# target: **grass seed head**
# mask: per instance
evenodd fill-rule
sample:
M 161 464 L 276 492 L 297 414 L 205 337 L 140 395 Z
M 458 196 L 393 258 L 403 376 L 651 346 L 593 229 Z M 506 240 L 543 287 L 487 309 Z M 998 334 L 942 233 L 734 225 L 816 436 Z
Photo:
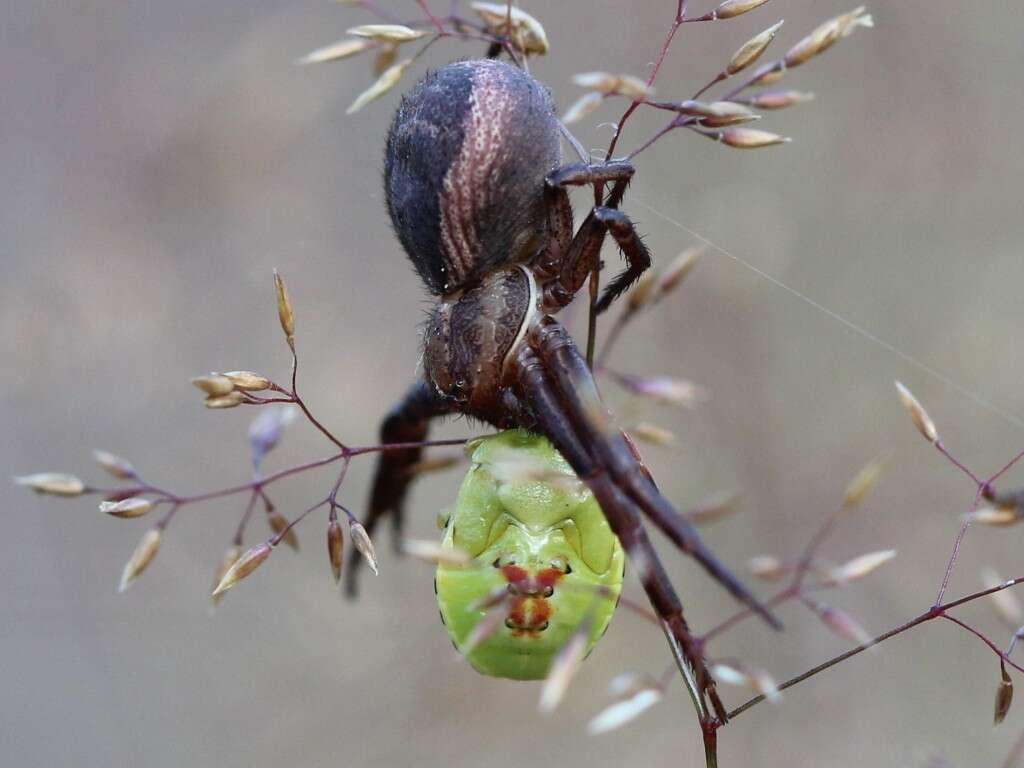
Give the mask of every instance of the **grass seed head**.
M 642 100 L 650 97 L 654 93 L 654 89 L 645 81 L 638 77 L 627 74 L 614 75 L 606 72 L 594 71 L 574 75 L 572 81 L 577 85 L 605 95 L 617 93 L 636 100 Z
M 122 593 L 138 578 L 149 565 L 157 554 L 161 541 L 161 531 L 154 527 L 144 534 L 129 560 L 124 567 L 121 578 L 118 591 Z
M 154 505 L 150 500 L 139 497 L 133 497 L 117 501 L 100 501 L 98 510 L 116 517 L 127 519 L 139 517 L 144 515 L 153 509 Z
M 748 128 L 739 127 L 737 128 L 728 128 L 719 134 L 720 141 L 728 146 L 743 149 L 756 149 L 790 142 L 790 139 L 770 132 Z
M 639 422 L 628 430 L 633 436 L 643 441 L 659 446 L 666 447 L 675 444 L 676 440 L 675 434 L 669 430 L 648 422 Z
M 923 407 L 910 391 L 900 382 L 896 380 L 895 384 L 901 403 L 910 416 L 917 429 L 930 443 L 935 444 L 939 441 L 939 435 L 933 421 Z
M 382 44 L 374 58 L 372 70 L 374 75 L 380 75 L 396 62 L 399 48 L 397 44 L 392 43 Z
M 376 47 L 376 42 L 370 39 L 361 38 L 357 39 L 346 39 L 314 50 L 297 61 L 300 65 L 323 63 L 349 58 Z
M 848 612 L 828 606 L 817 606 L 816 612 L 826 626 L 836 634 L 859 645 L 866 645 L 872 642 L 872 637 L 862 625 Z
M 270 512 L 267 517 L 268 523 L 278 540 L 282 541 L 295 551 L 299 550 L 299 544 L 296 531 L 285 517 L 279 513 L 275 512 Z
M 64 473 L 45 472 L 13 477 L 13 482 L 18 485 L 27 487 L 40 494 L 68 497 L 75 497 L 84 493 L 86 489 L 84 482 L 76 476 Z
M 712 13 L 712 17 L 716 19 L 729 19 L 749 12 L 754 10 L 769 1 L 767 0 L 724 0 Z
M 831 19 L 823 23 L 793 46 L 784 57 L 784 63 L 787 68 L 795 67 L 805 63 L 812 58 L 823 53 L 840 39 L 846 37 L 859 27 L 869 28 L 873 26 L 873 20 L 870 14 L 866 13 L 865 8 L 862 6 L 850 12 Z
M 358 552 L 361 554 L 375 575 L 379 574 L 376 555 L 374 546 L 364 526 L 356 520 L 350 519 L 350 534 L 353 544 Z
M 227 409 L 236 407 L 242 403 L 244 399 L 243 393 L 234 391 L 222 396 L 210 396 L 204 402 L 205 407 L 212 409 Z
M 590 734 L 595 735 L 617 729 L 637 718 L 660 701 L 663 695 L 661 689 L 655 686 L 649 686 L 641 689 L 611 704 L 596 715 L 587 725 L 587 729 Z
M 1005 668 L 1005 664 L 1001 660 L 1000 665 L 1001 677 L 996 691 L 994 711 L 994 724 L 999 725 L 1005 718 L 1011 706 L 1013 697 L 1013 687 L 1012 680 Z
M 215 573 L 213 581 L 213 589 L 216 590 L 216 588 L 222 581 L 225 575 L 238 560 L 241 556 L 241 548 L 233 544 L 226 550 L 222 559 Z M 214 592 L 211 596 L 211 605 L 215 608 L 219 603 L 223 597 L 223 593 Z
M 598 92 L 590 92 L 585 94 L 575 101 L 565 112 L 562 117 L 562 120 L 566 125 L 575 123 L 583 119 L 597 109 L 603 101 L 604 95 Z
M 471 611 L 488 611 L 498 605 L 508 601 L 509 597 L 507 586 L 503 584 L 496 587 L 491 590 L 485 595 L 469 604 L 468 609 Z
M 582 483 L 575 474 L 551 468 L 543 461 L 534 456 L 510 449 L 493 450 L 489 471 L 501 483 L 513 484 L 534 482 L 547 484 L 566 493 L 573 493 L 581 489 Z
M 656 300 L 660 300 L 668 295 L 684 282 L 697 264 L 706 249 L 703 245 L 689 247 L 679 254 L 657 277 L 656 294 Z
M 730 685 L 747 687 L 766 698 L 770 703 L 778 703 L 782 699 L 776 682 L 768 673 L 760 669 L 737 663 L 716 663 L 711 666 L 710 671 L 713 677 L 719 681 Z
M 345 30 L 347 34 L 380 42 L 397 43 L 409 42 L 423 37 L 427 32 L 396 24 L 370 24 L 355 27 Z
M 572 77 L 572 82 L 578 86 L 606 94 L 615 91 L 618 83 L 618 78 L 610 73 L 599 71 L 590 71 L 592 72 L 578 73 Z
M 411 64 L 414 59 L 408 58 L 387 68 L 370 87 L 363 91 L 349 107 L 346 111 L 347 114 L 352 114 L 360 110 L 368 104 L 384 95 L 397 85 L 406 70 Z
M 255 571 L 269 556 L 273 549 L 269 542 L 265 542 L 249 549 L 236 560 L 227 570 L 213 591 L 212 597 L 219 596 Z
M 623 95 L 636 100 L 642 100 L 651 97 L 654 93 L 654 88 L 641 78 L 631 75 L 623 74 L 618 76 L 618 80 L 617 91 Z
M 405 540 L 402 545 L 403 552 L 422 561 L 437 565 L 443 565 L 449 567 L 463 567 L 469 565 L 472 561 L 472 556 L 462 548 L 455 546 L 443 546 L 440 542 L 433 540 Z
M 627 297 L 627 311 L 631 313 L 635 313 L 644 308 L 653 299 L 654 295 L 653 291 L 656 279 L 656 273 L 652 270 L 647 270 L 641 276 L 630 291 Z
M 272 383 L 269 379 L 257 373 L 249 371 L 231 371 L 221 375 L 230 380 L 233 384 L 234 388 L 243 391 L 262 391 L 268 389 Z
M 463 657 L 468 657 L 473 651 L 497 632 L 507 617 L 508 612 L 505 606 L 507 602 L 507 589 L 503 588 L 504 595 L 502 601 L 478 620 L 459 649 Z
M 107 451 L 99 450 L 94 450 L 92 455 L 97 464 L 115 478 L 122 479 L 132 479 L 136 477 L 136 472 L 132 464 L 125 459 Z
M 687 380 L 666 376 L 654 377 L 631 377 L 625 382 L 625 386 L 636 394 L 654 399 L 665 404 L 690 408 L 694 408 L 708 397 L 706 391 L 692 382 Z
M 728 116 L 733 113 L 735 107 L 731 106 L 743 107 L 736 102 L 729 102 L 725 101 L 715 102 L 706 102 L 693 99 L 681 102 L 673 108 L 684 114 L 697 117 L 708 118 Z M 747 113 L 750 109 L 744 108 Z
M 344 549 L 342 530 L 340 525 L 336 519 L 329 520 L 327 532 L 327 546 L 331 570 L 336 584 L 340 582 L 343 561 Z
M 417 476 L 445 471 L 449 469 L 462 464 L 462 460 L 457 456 L 440 456 L 424 459 L 416 462 L 408 467 L 405 472 L 407 476 Z
M 763 67 L 751 80 L 749 87 L 760 87 L 773 84 L 781 80 L 785 74 L 785 68 L 777 64 L 768 64 Z
M 534 17 L 519 8 L 503 3 L 473 2 L 470 6 L 483 21 L 488 31 L 497 36 L 510 35 L 524 54 L 546 54 L 550 49 L 546 33 L 541 23 Z M 511 19 L 511 31 L 507 24 Z
M 844 495 L 843 504 L 844 508 L 851 508 L 859 505 L 867 495 L 877 484 L 881 476 L 886 460 L 881 456 L 873 459 L 860 470 L 848 484 Z
M 234 390 L 235 386 L 233 382 L 227 376 L 217 373 L 211 373 L 208 375 L 191 378 L 191 383 L 210 397 L 218 397 L 228 395 Z
M 702 118 L 698 123 L 703 127 L 725 127 L 747 123 L 761 119 L 761 116 L 755 113 L 747 106 L 733 102 L 716 102 L 710 105 L 720 115 Z
M 274 277 L 276 301 L 278 310 L 280 325 L 290 348 L 294 351 L 295 319 L 291 301 L 284 280 L 275 268 L 273 272 Z
M 727 75 L 731 76 L 747 68 L 761 56 L 771 43 L 784 22 L 781 20 L 775 24 L 747 41 L 733 54 L 725 71 Z
M 772 110 L 782 109 L 815 99 L 814 93 L 794 90 L 777 90 L 760 93 L 742 100 L 746 104 L 757 109 Z
M 831 570 L 829 576 L 832 581 L 840 584 L 845 583 L 863 578 L 873 572 L 896 556 L 896 550 L 890 549 L 865 554 L 855 558 L 842 565 Z
M 579 667 L 586 655 L 588 637 L 590 628 L 590 621 L 585 622 L 575 631 L 553 660 L 542 688 L 538 704 L 539 711 L 543 714 L 549 714 L 555 710 L 564 697 Z
M 753 576 L 760 579 L 768 581 L 775 581 L 780 579 L 785 576 L 789 569 L 776 557 L 768 555 L 761 555 L 751 558 L 747 563 L 747 570 Z
M 1022 520 L 1020 508 L 1005 506 L 983 506 L 964 516 L 966 520 L 984 525 L 995 526 L 1005 526 L 1014 525 Z

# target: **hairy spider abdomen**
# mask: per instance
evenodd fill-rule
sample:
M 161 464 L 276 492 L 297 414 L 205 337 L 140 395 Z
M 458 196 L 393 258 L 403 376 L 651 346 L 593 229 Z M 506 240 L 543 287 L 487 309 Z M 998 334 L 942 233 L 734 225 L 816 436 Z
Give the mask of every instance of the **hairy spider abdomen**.
M 385 192 L 388 210 L 398 238 L 430 292 L 444 296 L 474 282 L 496 266 L 528 260 L 543 246 L 545 213 L 543 194 L 545 176 L 558 164 L 560 135 L 550 96 L 545 87 L 516 67 L 492 59 L 455 62 L 430 73 L 403 99 L 389 130 L 385 156 Z
M 427 380 L 444 396 L 454 401 L 460 411 L 501 427 L 509 422 L 509 415 L 503 412 L 500 394 L 504 365 L 509 353 L 523 337 L 527 326 L 535 314 L 537 298 L 536 285 L 531 275 L 520 266 L 488 273 L 480 283 L 437 304 L 426 327 L 425 337 L 424 367 Z

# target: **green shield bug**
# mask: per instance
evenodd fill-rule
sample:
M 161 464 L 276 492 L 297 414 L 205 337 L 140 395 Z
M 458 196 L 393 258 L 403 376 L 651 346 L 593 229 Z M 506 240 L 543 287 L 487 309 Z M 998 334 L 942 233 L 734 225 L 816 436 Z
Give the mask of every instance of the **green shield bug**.
M 612 617 L 622 588 L 624 552 L 588 487 L 579 481 L 567 462 L 544 437 L 521 430 L 511 430 L 473 442 L 467 449 L 472 464 L 461 486 L 455 507 L 445 523 L 443 546 L 460 548 L 473 559 L 467 566 L 443 562 L 437 568 L 435 585 L 441 616 L 454 643 L 480 673 L 521 680 L 544 679 L 555 656 L 574 633 L 586 625 L 588 653 L 604 633 Z M 501 618 L 477 643 L 471 640 L 474 629 Z

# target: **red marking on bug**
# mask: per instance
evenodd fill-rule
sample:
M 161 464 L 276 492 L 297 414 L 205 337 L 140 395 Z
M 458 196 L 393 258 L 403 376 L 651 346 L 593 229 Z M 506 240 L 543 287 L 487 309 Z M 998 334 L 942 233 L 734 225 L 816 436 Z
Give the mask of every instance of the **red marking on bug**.
M 517 636 L 523 629 L 527 628 L 526 598 L 522 597 L 516 597 L 511 602 L 508 617 L 509 622 L 512 626 L 513 632 Z
M 543 592 L 545 588 L 549 587 L 553 590 L 560 580 L 566 576 L 564 572 L 556 568 L 547 568 L 538 572 L 536 578 L 536 584 L 540 592 Z
M 501 569 L 504 576 L 516 594 L 511 600 L 507 623 L 513 637 L 539 637 L 542 631 L 547 628 L 554 608 L 545 597 L 545 593 L 553 593 L 554 587 L 566 574 L 555 568 L 542 569 L 532 578 L 525 568 L 509 564 Z
M 532 601 L 532 607 L 531 618 L 533 626 L 538 628 L 542 627 L 546 628 L 552 613 L 551 605 L 545 598 L 534 598 Z
M 508 582 L 521 592 L 528 592 L 530 580 L 528 572 L 522 567 L 515 565 L 506 565 L 501 569 L 504 576 Z

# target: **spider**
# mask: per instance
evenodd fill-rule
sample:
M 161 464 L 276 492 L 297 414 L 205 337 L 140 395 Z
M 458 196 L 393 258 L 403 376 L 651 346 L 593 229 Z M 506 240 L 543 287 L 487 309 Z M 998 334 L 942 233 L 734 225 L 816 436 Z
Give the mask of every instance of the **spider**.
M 554 316 L 573 299 L 597 264 L 604 239 L 610 233 L 624 256 L 627 267 L 607 285 L 595 308 L 602 312 L 652 264 L 650 254 L 620 204 L 635 168 L 628 162 L 560 164 L 560 124 L 547 89 L 521 69 L 493 59 L 458 61 L 431 72 L 401 102 L 387 136 L 384 176 L 386 202 L 395 233 L 435 302 L 424 331 L 423 375 L 385 418 L 381 430 L 382 443 L 424 441 L 430 419 L 459 413 L 501 428 L 520 427 L 545 435 L 590 488 L 638 571 L 640 580 L 667 633 L 699 660 L 683 616 L 681 604 L 641 521 L 645 516 L 732 594 L 777 628 L 778 622 L 704 544 L 691 524 L 665 499 L 600 399 L 593 375 L 566 329 Z M 419 448 L 381 454 L 372 488 L 366 526 L 370 530 L 387 515 L 400 530 L 410 475 L 408 468 L 419 459 Z M 574 234 L 568 188 L 589 185 L 608 189 Z M 348 585 L 353 591 L 356 560 L 351 560 Z

